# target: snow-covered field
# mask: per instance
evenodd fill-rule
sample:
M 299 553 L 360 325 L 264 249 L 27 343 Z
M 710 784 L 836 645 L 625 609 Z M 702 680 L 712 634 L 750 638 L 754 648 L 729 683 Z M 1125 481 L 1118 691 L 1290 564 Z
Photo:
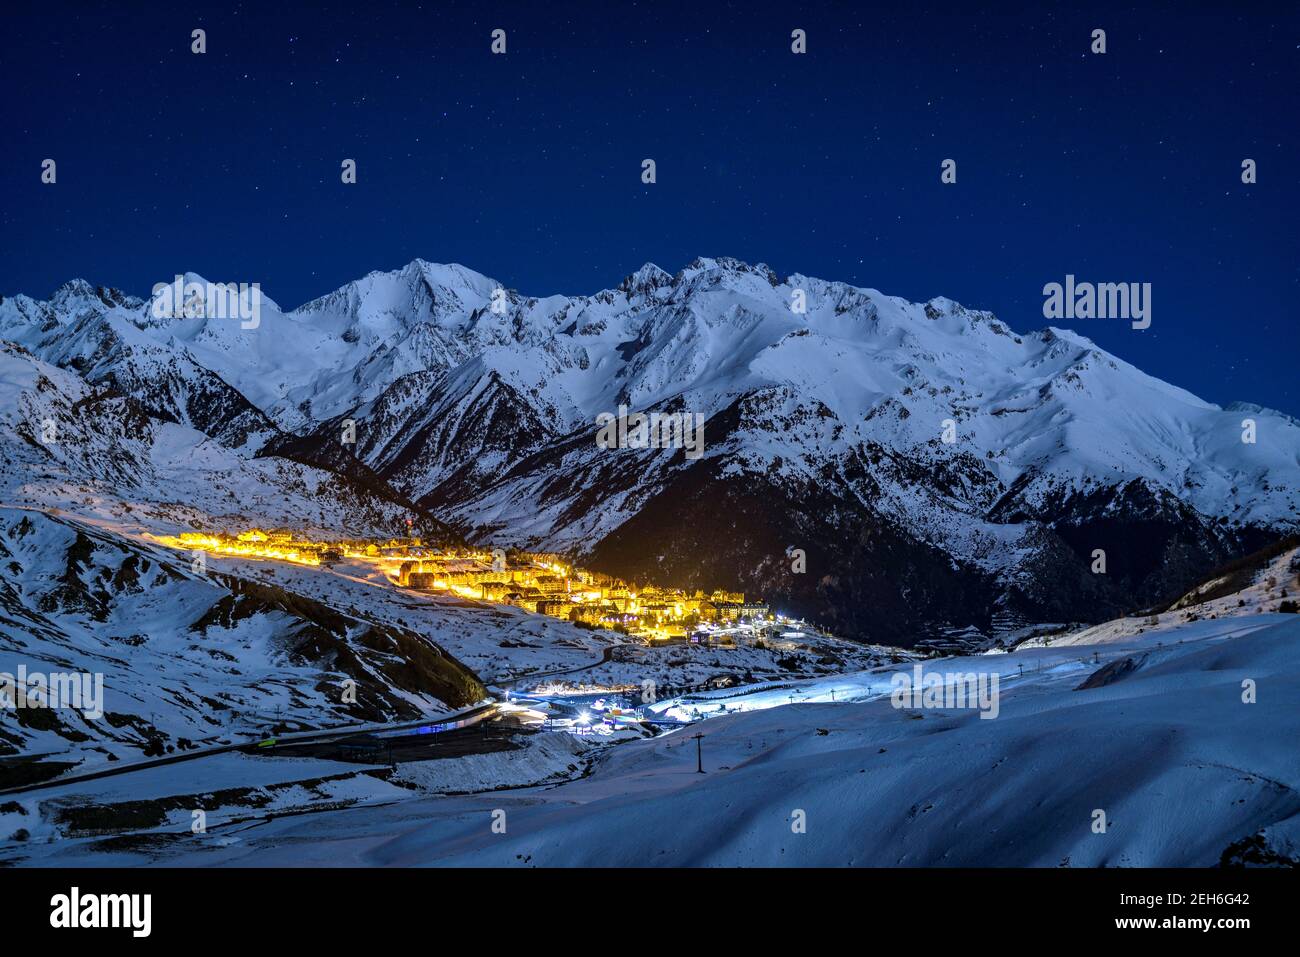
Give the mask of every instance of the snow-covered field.
M 0 864 L 42 864 L 86 854 L 86 863 L 102 864 L 124 843 L 155 853 L 193 841 L 217 848 L 239 840 L 231 835 L 277 817 L 344 807 L 375 806 L 413 800 L 414 796 L 508 789 L 561 781 L 582 774 L 597 743 L 560 731 L 520 737 L 515 748 L 457 757 L 403 762 L 394 771 L 383 765 L 320 759 L 225 753 L 194 762 L 146 769 L 127 775 L 60 786 L 0 801 Z
M 188 865 L 599 865 L 847 865 L 1210 866 L 1224 860 L 1300 858 L 1300 751 L 1284 743 L 1300 740 L 1300 618 L 1288 615 L 1203 622 L 1099 645 L 1039 648 L 925 663 L 925 673 L 999 675 L 998 717 L 987 721 L 972 709 L 892 707 L 891 678 L 911 665 L 847 678 L 796 682 L 798 702 L 788 703 L 789 690 L 756 689 L 727 699 L 732 712 L 659 737 L 620 744 L 601 751 L 590 774 L 562 785 L 456 797 L 426 797 L 266 821 L 144 850 L 59 842 L 30 857 L 34 863 L 162 863 Z M 700 734 L 705 774 L 696 773 L 696 732 Z

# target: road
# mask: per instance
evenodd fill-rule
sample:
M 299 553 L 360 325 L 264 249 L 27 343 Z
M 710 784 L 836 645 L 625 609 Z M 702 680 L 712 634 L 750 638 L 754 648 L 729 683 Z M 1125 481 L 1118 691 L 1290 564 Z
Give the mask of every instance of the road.
M 292 744 L 341 740 L 364 734 L 412 729 L 453 720 L 473 719 L 468 723 L 477 723 L 498 713 L 501 705 L 496 701 L 453 712 L 428 716 L 415 721 L 384 724 L 356 725 L 276 736 L 277 743 Z M 58 777 L 47 781 L 0 790 L 0 796 L 43 790 L 129 773 L 255 747 L 264 737 L 257 737 L 247 741 L 191 750 L 163 757 L 109 767 L 86 773 Z
M 485 686 L 504 688 L 525 679 L 531 680 L 568 674 L 572 674 L 592 669 L 610 661 L 615 649 L 634 645 L 629 642 L 619 642 L 604 648 L 600 659 L 583 665 L 547 671 L 526 673 L 522 674 L 497 676 L 490 679 L 483 679 Z

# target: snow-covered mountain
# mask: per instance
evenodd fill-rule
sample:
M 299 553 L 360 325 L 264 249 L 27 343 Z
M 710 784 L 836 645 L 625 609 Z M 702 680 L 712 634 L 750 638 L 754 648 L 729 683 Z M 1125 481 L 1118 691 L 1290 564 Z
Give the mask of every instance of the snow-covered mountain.
M 247 433 L 232 447 L 229 430 L 218 424 L 210 435 L 196 427 L 189 416 L 180 422 L 120 389 L 121 381 L 110 374 L 93 384 L 71 369 L 49 364 L 12 341 L 0 343 L 0 504 L 70 511 L 131 526 L 136 531 L 167 531 L 208 528 L 237 531 L 253 526 L 290 526 L 333 537 L 398 534 L 413 526 L 432 538 L 451 534 L 424 511 L 412 507 L 362 465 L 335 469 L 308 464 L 315 456 L 255 454 Z M 261 417 L 237 392 L 223 384 L 224 393 L 246 406 L 240 418 Z M 279 444 L 288 445 L 290 438 L 280 435 Z M 279 433 L 272 427 L 261 438 Z
M 154 319 L 145 301 L 71 282 L 44 304 L 21 296 L 0 301 L 0 337 L 18 341 L 40 357 L 133 396 L 150 413 L 203 430 L 218 444 L 335 468 L 363 468 L 473 538 L 575 552 L 597 567 L 634 578 L 745 589 L 851 635 L 903 643 L 976 629 L 984 636 L 1032 622 L 1096 620 L 1175 596 L 1213 567 L 1300 525 L 1300 424 L 1283 414 L 1243 404 L 1220 408 L 1146 374 L 1063 328 L 1018 333 L 994 316 L 940 298 L 920 305 L 865 289 L 725 259 L 698 259 L 673 276 L 650 264 L 594 296 L 526 297 L 462 266 L 416 262 L 391 273 L 374 273 L 288 313 L 264 297 L 256 329 L 228 319 Z M 701 414 L 706 420 L 703 456 L 672 450 L 597 447 L 595 418 L 620 407 Z M 356 447 L 339 445 L 348 419 L 356 423 Z M 1244 419 L 1253 420 L 1256 442 L 1242 442 Z M 1097 549 L 1106 552 L 1105 574 L 1093 572 Z

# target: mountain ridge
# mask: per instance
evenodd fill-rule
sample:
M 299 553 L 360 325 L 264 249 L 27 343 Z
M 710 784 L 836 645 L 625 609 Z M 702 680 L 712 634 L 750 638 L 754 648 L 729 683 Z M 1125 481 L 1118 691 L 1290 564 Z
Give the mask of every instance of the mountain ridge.
M 285 313 L 267 299 L 258 329 L 218 320 L 170 327 L 164 342 L 137 318 L 145 302 L 84 283 L 67 283 L 50 302 L 0 300 L 0 334 L 146 399 L 151 409 L 184 413 L 229 443 L 295 449 L 311 463 L 336 461 L 347 422 L 356 430 L 355 461 L 403 497 L 437 513 L 467 537 L 607 558 L 620 575 L 680 575 L 703 586 L 742 584 L 861 637 L 881 637 L 837 590 L 845 580 L 898 611 L 884 633 L 897 643 L 975 627 L 986 636 L 1046 614 L 1106 614 L 1152 603 L 1199 573 L 1300 523 L 1300 422 L 1246 401 L 1220 407 L 1145 373 L 1072 330 L 1051 327 L 1019 334 L 995 315 L 939 297 L 917 304 L 867 288 L 794 274 L 781 279 L 767 264 L 701 256 L 673 275 L 649 262 L 612 287 L 586 296 L 525 296 L 459 264 L 415 261 L 390 272 L 376 271 Z M 714 526 L 697 547 L 747 535 L 682 496 L 748 501 L 752 493 L 781 504 L 770 518 L 773 530 L 798 529 L 802 501 L 851 518 L 850 525 L 804 521 L 808 541 L 766 542 L 721 564 L 687 559 L 672 543 L 697 539 L 692 523 Z M 635 411 L 682 411 L 704 415 L 707 440 L 702 461 L 690 462 L 677 450 L 597 449 L 593 418 L 624 405 Z M 926 598 L 931 615 L 899 584 L 920 567 L 929 586 L 964 594 L 944 566 L 978 585 L 979 600 Z M 841 564 L 780 576 L 784 553 L 797 547 Z M 1057 600 L 1046 569 L 1087 599 Z M 1100 579 L 1089 570 L 1095 549 L 1105 550 L 1112 566 Z M 1254 417 L 1258 441 L 1242 442 L 1242 415 Z M 878 554 L 862 544 L 873 535 L 894 548 Z M 894 584 L 865 585 L 892 567 Z M 648 510 L 658 517 L 652 529 L 633 521 Z M 192 406 L 215 403 L 216 413 L 202 419 Z

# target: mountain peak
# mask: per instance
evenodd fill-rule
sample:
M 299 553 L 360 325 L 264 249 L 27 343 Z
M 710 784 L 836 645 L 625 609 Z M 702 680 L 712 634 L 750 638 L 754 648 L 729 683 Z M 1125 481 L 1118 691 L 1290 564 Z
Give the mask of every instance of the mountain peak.
M 639 269 L 625 278 L 620 284 L 618 288 L 630 295 L 644 294 L 661 287 L 671 284 L 673 278 L 670 274 L 653 263 L 647 262 Z
M 82 278 L 74 278 L 59 286 L 52 294 L 51 299 L 72 296 L 94 295 L 94 287 Z
M 115 307 L 136 308 L 141 305 L 142 301 L 126 294 L 120 290 L 112 287 L 94 286 L 84 279 L 74 278 L 58 287 L 51 295 L 49 301 L 51 306 L 64 310 L 71 310 L 79 305 L 87 305 L 94 309 Z
M 719 278 L 752 276 L 760 278 L 773 287 L 780 285 L 780 280 L 772 269 L 765 263 L 750 264 L 732 257 L 697 257 L 683 269 L 675 278 L 675 282 L 688 281 L 700 276 L 715 276 Z

